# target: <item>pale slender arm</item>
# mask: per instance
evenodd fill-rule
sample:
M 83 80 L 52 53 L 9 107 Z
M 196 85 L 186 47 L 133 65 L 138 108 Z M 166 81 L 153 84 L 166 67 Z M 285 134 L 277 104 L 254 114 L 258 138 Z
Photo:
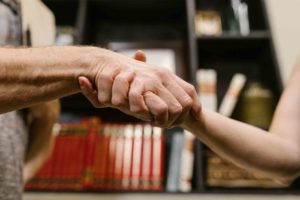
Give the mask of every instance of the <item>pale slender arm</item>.
M 293 75 L 278 104 L 270 130 L 268 132 L 246 124 L 224 117 L 219 114 L 203 109 L 201 122 L 194 120 L 190 115 L 184 123 L 183 127 L 191 131 L 208 146 L 218 154 L 224 158 L 244 168 L 256 171 L 281 181 L 291 181 L 299 174 L 300 170 L 300 91 L 299 87 L 300 83 L 300 63 L 298 63 L 295 68 Z

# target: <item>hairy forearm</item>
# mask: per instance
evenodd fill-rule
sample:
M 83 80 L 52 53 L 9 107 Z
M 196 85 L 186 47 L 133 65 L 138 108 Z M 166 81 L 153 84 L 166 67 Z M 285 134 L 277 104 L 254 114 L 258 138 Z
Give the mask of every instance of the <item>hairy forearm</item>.
M 195 120 L 190 117 L 182 126 L 192 132 L 209 147 L 222 157 L 246 169 L 253 170 L 280 180 L 289 180 L 293 178 L 298 169 L 300 159 L 298 158 L 297 149 L 295 149 L 295 145 L 292 145 L 289 140 L 286 140 L 275 134 L 269 133 L 265 131 L 249 125 L 227 118 L 211 111 L 203 110 L 202 115 L 202 121 L 200 122 Z
M 26 107 L 41 102 L 54 99 L 81 91 L 80 90 L 77 79 L 81 74 L 92 79 L 93 77 L 91 66 L 94 55 L 96 55 L 101 60 L 102 53 L 100 48 L 82 47 L 44 47 L 42 48 L 25 48 L 21 49 L 7 48 L 0 48 L 0 79 L 1 83 L 0 88 L 0 105 L 1 103 L 0 113 L 2 113 Z

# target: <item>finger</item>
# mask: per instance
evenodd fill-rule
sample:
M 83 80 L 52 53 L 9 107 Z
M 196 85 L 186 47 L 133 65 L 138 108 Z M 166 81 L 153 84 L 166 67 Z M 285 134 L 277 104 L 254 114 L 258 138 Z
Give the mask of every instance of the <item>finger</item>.
M 98 95 L 96 89 L 95 91 L 92 84 L 89 80 L 89 79 L 83 76 L 80 76 L 78 79 L 80 87 L 82 91 L 82 92 L 87 99 L 91 102 L 94 107 L 99 107 L 100 105 L 98 101 Z
M 140 50 L 139 50 L 137 51 L 136 51 L 134 55 L 134 59 L 142 62 L 146 62 L 146 56 L 144 52 Z
M 182 107 L 180 104 L 170 91 L 163 86 L 157 88 L 156 95 L 160 98 L 167 104 L 168 108 L 168 117 L 169 117 L 168 122 L 165 126 L 171 127 L 174 123 L 178 118 L 182 112 Z
M 179 103 L 180 104 L 182 108 L 182 112 L 179 114 L 178 118 L 174 121 L 174 125 L 179 124 L 181 124 L 189 113 L 191 109 L 193 104 L 193 100 L 181 86 L 175 82 L 174 83 L 174 78 L 173 80 L 165 81 L 164 86 L 169 90 Z
M 129 72 L 129 71 L 127 72 L 123 72 L 117 75 L 114 80 L 112 88 L 112 97 L 111 101 L 113 105 L 114 106 L 119 109 L 121 109 L 125 107 L 128 107 L 128 94 L 130 86 L 131 83 L 135 75 L 134 72 Z
M 195 88 L 190 84 L 184 81 L 180 78 L 175 75 L 174 74 L 175 79 L 176 79 L 178 84 L 185 90 L 187 94 L 189 94 L 193 101 L 192 107 L 191 111 L 192 111 L 191 113 L 195 119 L 199 121 L 201 118 L 201 105 L 198 98 Z
M 144 86 L 139 80 L 135 80 L 131 83 L 130 88 L 128 93 L 128 97 L 130 112 L 135 113 L 135 115 L 137 115 L 141 116 L 145 119 L 148 119 L 148 121 L 152 119 L 152 116 L 151 116 L 147 107 L 145 103 L 143 93 L 144 95 L 145 90 Z
M 159 97 L 153 93 L 151 92 L 147 92 L 144 94 L 144 98 L 147 106 L 149 110 L 153 115 L 154 118 L 153 125 L 158 126 L 163 126 L 167 124 L 168 122 L 168 105 Z
M 120 73 L 120 68 L 111 66 L 105 66 L 101 72 L 96 78 L 96 82 L 98 94 L 98 100 L 100 104 L 106 105 L 110 105 L 111 103 L 112 91 L 112 87 L 114 79 L 116 76 L 116 75 Z

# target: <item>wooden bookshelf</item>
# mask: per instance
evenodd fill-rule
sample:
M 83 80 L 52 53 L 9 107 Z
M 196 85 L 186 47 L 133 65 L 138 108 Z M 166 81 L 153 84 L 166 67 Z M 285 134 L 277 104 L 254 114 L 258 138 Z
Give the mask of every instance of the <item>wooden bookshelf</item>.
M 133 0 L 43 0 L 53 10 L 58 25 L 70 25 L 75 27 L 76 44 L 89 45 L 94 45 L 105 47 L 111 42 L 143 42 L 162 41 L 171 43 L 175 41 L 182 43 L 184 51 L 183 55 L 182 78 L 196 86 L 196 71 L 203 67 L 215 68 L 222 76 L 218 83 L 219 90 L 218 95 L 219 100 L 225 93 L 225 86 L 234 72 L 242 72 L 250 79 L 259 78 L 274 94 L 277 102 L 282 90 L 282 82 L 280 76 L 267 14 L 264 0 L 246 1 L 249 7 L 250 34 L 246 36 L 230 33 L 225 30 L 221 36 L 196 36 L 195 31 L 195 25 L 194 18 L 197 11 L 202 8 L 199 0 L 149 0 L 145 1 Z M 62 99 L 62 110 L 83 113 L 87 115 L 98 115 L 106 121 L 127 122 L 140 121 L 112 109 L 95 110 L 82 95 L 78 94 Z M 238 189 L 210 188 L 206 186 L 206 162 L 204 154 L 204 148 L 200 141 L 197 141 L 195 156 L 195 170 L 193 184 L 193 192 L 200 193 L 225 191 L 231 193 L 270 192 L 260 188 L 250 189 Z M 271 190 L 286 193 L 290 193 L 291 189 Z M 230 1 L 226 0 L 215 4 L 229 5 Z

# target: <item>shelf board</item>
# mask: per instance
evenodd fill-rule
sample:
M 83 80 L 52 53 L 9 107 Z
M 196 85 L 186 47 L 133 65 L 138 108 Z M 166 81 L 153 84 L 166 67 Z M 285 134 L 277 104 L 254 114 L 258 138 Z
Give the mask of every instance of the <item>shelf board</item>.
M 253 31 L 248 35 L 244 36 L 239 34 L 234 34 L 226 32 L 219 36 L 197 36 L 197 40 L 199 41 L 206 40 L 245 40 L 262 39 L 269 39 L 270 35 L 271 34 L 267 31 Z
M 26 192 L 24 196 L 24 200 L 38 200 L 36 199 L 43 200 L 58 200 L 56 199 L 65 200 L 82 200 L 86 199 L 93 200 L 99 199 L 106 200 L 112 199 L 125 200 L 140 200 L 138 199 L 151 200 L 161 199 L 168 200 L 180 200 L 185 199 L 196 200 L 200 199 L 205 200 L 222 200 L 226 199 L 239 200 L 277 200 L 285 198 L 292 200 L 300 198 L 296 195 L 259 195 L 241 194 L 237 195 L 233 194 L 183 194 L 180 195 L 176 194 L 142 194 L 144 193 L 136 194 L 86 194 L 64 193 L 28 193 Z

